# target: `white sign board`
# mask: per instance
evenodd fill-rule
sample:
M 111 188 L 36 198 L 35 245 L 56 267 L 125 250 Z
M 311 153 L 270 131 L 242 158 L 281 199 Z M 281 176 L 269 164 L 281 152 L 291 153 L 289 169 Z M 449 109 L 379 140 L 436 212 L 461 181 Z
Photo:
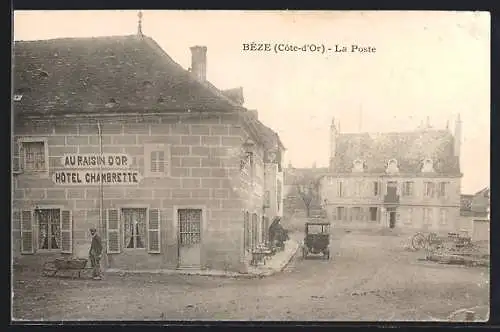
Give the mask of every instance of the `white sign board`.
M 62 165 L 70 170 L 57 171 L 52 175 L 52 179 L 55 184 L 62 185 L 97 185 L 101 184 L 114 185 L 132 185 L 140 183 L 142 178 L 138 171 L 129 169 L 132 163 L 132 159 L 127 154 L 111 154 L 68 154 L 62 157 Z
M 63 156 L 61 160 L 62 165 L 66 168 L 93 169 L 107 168 L 111 168 L 116 169 L 116 168 L 123 169 L 129 168 L 133 160 L 128 155 L 124 154 L 114 154 L 106 153 L 104 154 L 68 154 Z
M 142 178 L 138 171 L 127 171 L 101 171 L 103 172 L 95 171 L 57 171 L 53 174 L 52 178 L 55 184 L 64 185 L 97 185 L 101 183 L 103 184 L 120 185 L 120 184 L 131 185 L 140 183 Z

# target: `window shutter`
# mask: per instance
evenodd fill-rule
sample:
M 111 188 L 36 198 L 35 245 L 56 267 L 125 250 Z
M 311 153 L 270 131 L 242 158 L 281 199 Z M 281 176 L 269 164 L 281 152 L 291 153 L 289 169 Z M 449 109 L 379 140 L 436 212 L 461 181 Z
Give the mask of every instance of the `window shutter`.
M 22 160 L 21 155 L 22 157 L 21 148 L 20 150 L 21 144 L 17 141 L 14 145 L 12 153 L 12 169 L 13 173 L 20 173 L 22 170 Z
M 28 210 L 24 210 L 21 214 L 21 240 L 22 238 L 21 247 L 21 254 L 34 254 L 34 247 L 33 224 L 33 218 L 32 211 Z
M 161 247 L 160 224 L 160 213 L 159 209 L 149 209 L 148 232 L 148 253 L 161 253 Z
M 107 212 L 106 224 L 107 226 L 107 253 L 111 254 L 116 253 L 120 253 L 120 226 L 119 209 L 108 209 Z
M 72 253 L 72 223 L 73 225 L 72 215 L 70 210 L 63 210 L 61 213 L 61 248 L 61 252 L 64 253 Z

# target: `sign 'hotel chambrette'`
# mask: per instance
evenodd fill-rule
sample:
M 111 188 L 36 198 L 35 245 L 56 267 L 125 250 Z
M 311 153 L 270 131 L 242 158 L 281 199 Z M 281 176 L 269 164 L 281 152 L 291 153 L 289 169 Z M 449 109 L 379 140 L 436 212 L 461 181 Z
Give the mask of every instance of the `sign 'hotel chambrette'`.
M 138 184 L 141 179 L 139 172 L 135 170 L 130 170 L 131 158 L 125 154 L 70 154 L 62 157 L 61 162 L 63 166 L 69 170 L 55 172 L 52 177 L 54 183 L 62 185 L 84 185 L 107 184 L 123 184 L 127 185 Z

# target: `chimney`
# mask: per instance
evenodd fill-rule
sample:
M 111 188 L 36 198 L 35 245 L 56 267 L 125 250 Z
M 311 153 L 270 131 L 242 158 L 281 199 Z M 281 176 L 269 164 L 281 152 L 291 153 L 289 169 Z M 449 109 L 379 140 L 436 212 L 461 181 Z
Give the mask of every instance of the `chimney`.
M 207 46 L 194 46 L 190 48 L 192 55 L 192 59 L 191 70 L 197 79 L 202 82 L 206 81 L 206 74 L 207 58 L 206 54 L 207 54 Z

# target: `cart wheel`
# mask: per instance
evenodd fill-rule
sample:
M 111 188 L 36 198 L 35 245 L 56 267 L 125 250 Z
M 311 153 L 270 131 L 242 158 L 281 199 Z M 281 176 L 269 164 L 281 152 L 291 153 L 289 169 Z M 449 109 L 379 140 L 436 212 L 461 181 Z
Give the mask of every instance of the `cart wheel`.
M 419 250 L 425 247 L 425 245 L 426 239 L 424 235 L 420 233 L 416 233 L 412 238 L 411 243 L 414 250 Z

